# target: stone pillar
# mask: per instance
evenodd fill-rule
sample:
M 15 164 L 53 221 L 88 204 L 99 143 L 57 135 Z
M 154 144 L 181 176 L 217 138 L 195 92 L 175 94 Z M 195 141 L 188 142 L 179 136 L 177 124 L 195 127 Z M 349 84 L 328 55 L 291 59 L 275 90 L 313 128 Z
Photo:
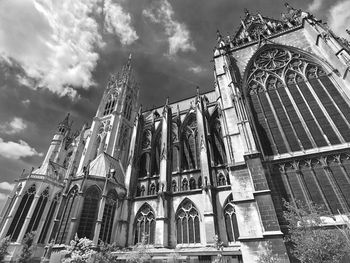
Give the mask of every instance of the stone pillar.
M 169 163 L 170 152 L 171 124 L 172 115 L 170 107 L 168 105 L 168 100 L 167 100 L 163 110 L 162 119 L 162 125 L 161 144 L 160 167 L 160 174 L 158 196 L 158 205 L 156 213 L 156 224 L 155 245 L 158 246 L 163 247 L 168 245 L 168 202 L 167 193 L 170 189 L 170 182 L 169 178 L 170 172 L 170 161 Z
M 109 174 L 105 176 L 107 177 L 106 178 L 102 194 L 102 197 L 99 204 L 99 208 L 96 222 L 95 227 L 94 233 L 93 242 L 95 245 L 98 245 L 98 243 L 101 227 L 103 216 L 106 201 L 107 193 L 107 186 L 108 178 Z
M 214 240 L 216 233 L 215 228 L 216 220 L 214 215 L 213 204 L 212 182 L 209 164 L 208 155 L 208 143 L 206 139 L 206 134 L 208 134 L 206 120 L 202 110 L 204 110 L 202 98 L 197 93 L 196 104 L 196 108 L 197 130 L 198 128 L 197 137 L 197 145 L 199 145 L 200 164 L 203 187 L 202 193 L 203 197 L 203 201 L 205 202 L 204 215 L 205 238 L 206 244 L 212 244 L 216 241 Z
M 73 239 L 73 236 L 76 234 L 78 226 L 79 218 L 82 211 L 84 201 L 84 197 L 82 189 L 80 189 L 80 190 L 77 197 L 76 204 L 72 210 L 74 210 L 73 211 L 70 224 L 69 229 L 67 236 L 67 240 L 63 241 L 66 243 Z
M 214 52 L 216 87 L 222 112 L 223 134 L 227 144 L 229 164 L 228 169 L 230 176 L 233 200 L 235 206 L 243 259 L 244 262 L 256 262 L 260 253 L 267 249 L 268 240 L 274 243 L 275 251 L 284 262 L 289 262 L 286 254 L 286 250 L 283 240 L 283 235 L 280 229 L 265 172 L 260 155 L 257 150 L 252 131 L 248 118 L 246 105 L 241 94 L 240 77 L 236 65 L 232 63 L 225 49 L 220 48 Z

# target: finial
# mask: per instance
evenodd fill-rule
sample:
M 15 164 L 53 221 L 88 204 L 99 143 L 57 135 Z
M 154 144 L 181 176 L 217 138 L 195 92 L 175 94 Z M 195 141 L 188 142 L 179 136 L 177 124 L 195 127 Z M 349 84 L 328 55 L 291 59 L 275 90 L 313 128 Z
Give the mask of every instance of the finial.
M 220 42 L 222 40 L 222 36 L 218 28 L 216 33 L 217 37 L 217 42 Z
M 177 106 L 177 115 L 180 116 L 180 108 L 178 103 Z
M 250 13 L 248 9 L 246 8 L 244 8 L 244 12 L 246 16 L 250 15 Z
M 346 31 L 350 36 L 350 29 L 346 29 Z
M 196 92 L 198 98 L 200 94 L 199 90 L 199 86 L 196 86 Z

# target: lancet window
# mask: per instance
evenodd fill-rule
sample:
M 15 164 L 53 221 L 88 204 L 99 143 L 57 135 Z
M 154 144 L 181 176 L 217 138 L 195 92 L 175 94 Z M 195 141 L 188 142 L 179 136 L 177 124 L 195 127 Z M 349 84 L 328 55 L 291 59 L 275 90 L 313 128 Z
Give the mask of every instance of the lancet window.
M 110 95 L 108 99 L 103 112 L 103 116 L 109 115 L 109 114 L 113 112 L 114 109 L 116 104 L 117 98 L 115 95 Z
M 149 166 L 150 160 L 149 153 L 144 153 L 141 155 L 140 162 L 139 177 L 144 177 L 148 176 L 149 172 Z
M 222 137 L 221 125 L 217 111 L 216 110 L 213 117 L 212 115 L 211 126 L 211 143 L 212 147 L 213 159 L 215 165 L 218 165 L 226 163 L 226 157 L 224 145 Z
M 45 242 L 47 235 L 48 231 L 53 220 L 53 217 L 55 213 L 60 197 L 61 193 L 57 193 L 52 200 L 49 210 L 46 217 L 45 222 L 42 228 L 42 230 L 39 237 L 38 243 L 41 244 L 45 244 Z
M 49 188 L 46 188 L 41 194 L 36 205 L 30 221 L 28 226 L 26 230 L 26 233 L 28 233 L 32 231 L 36 231 L 38 227 L 41 217 L 42 216 L 48 200 L 49 194 Z
M 146 204 L 146 205 L 142 206 L 135 218 L 135 224 L 134 243 L 136 244 L 142 242 L 142 238 L 146 238 L 146 244 L 154 244 L 155 236 L 155 217 L 154 212 L 150 206 Z
M 233 203 L 232 196 L 231 194 L 228 198 L 224 207 L 224 214 L 226 229 L 227 237 L 229 242 L 234 242 L 238 240 L 239 235 L 237 222 L 236 215 L 235 207 Z
M 180 206 L 176 214 L 176 221 L 177 239 L 177 243 L 179 244 L 200 243 L 200 224 L 199 215 L 198 211 L 194 205 L 190 200 L 186 199 Z
M 152 175 L 159 175 L 160 163 L 162 147 L 161 142 L 161 132 L 159 129 L 156 133 L 155 138 L 153 144 L 153 156 Z
M 194 116 L 189 116 L 189 121 L 188 121 L 186 126 L 183 128 L 182 133 L 182 168 L 183 170 L 187 170 L 199 168 L 199 153 L 197 139 L 197 123 Z
M 56 239 L 56 243 L 61 244 L 65 243 L 68 233 L 71 217 L 71 215 L 73 211 L 74 202 L 77 196 L 78 192 L 78 189 L 75 185 L 68 193 L 65 205 L 61 219 L 60 225 L 58 229 L 58 234 Z
M 265 48 L 257 54 L 248 70 L 248 74 L 246 83 L 250 103 L 257 131 L 259 135 L 263 150 L 266 155 L 273 155 L 339 144 L 350 141 L 350 109 L 348 99 L 341 91 L 332 76 L 326 73 L 325 69 L 318 60 L 310 55 L 291 49 L 279 46 L 270 46 Z
M 84 198 L 84 202 L 82 210 L 80 217 L 80 220 L 78 229 L 77 233 L 78 237 L 82 238 L 85 237 L 92 240 L 93 239 L 94 231 L 94 227 L 96 222 L 99 202 L 100 200 L 100 192 L 96 186 L 90 186 L 86 191 Z
M 27 216 L 27 214 L 31 206 L 36 192 L 36 188 L 35 185 L 30 186 L 23 196 L 18 208 L 14 216 L 8 231 L 6 235 L 11 237 L 11 241 L 16 241 L 21 230 L 24 222 Z
M 116 190 L 112 190 L 107 193 L 107 195 L 104 209 L 101 228 L 99 236 L 99 239 L 103 241 L 105 243 L 110 243 L 111 239 L 112 231 L 113 227 L 114 217 L 116 211 L 118 198 L 117 193 L 114 191 Z

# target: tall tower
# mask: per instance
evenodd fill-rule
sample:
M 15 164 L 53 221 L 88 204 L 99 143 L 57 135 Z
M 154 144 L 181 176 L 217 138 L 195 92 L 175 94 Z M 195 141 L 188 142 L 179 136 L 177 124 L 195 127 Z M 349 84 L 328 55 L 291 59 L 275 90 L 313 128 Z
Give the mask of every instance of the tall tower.
M 84 166 L 95 159 L 100 153 L 104 152 L 112 157 L 120 160 L 123 167 L 125 168 L 128 154 L 131 132 L 133 125 L 133 121 L 137 113 L 139 89 L 134 77 L 131 66 L 131 54 L 130 54 L 127 62 L 123 67 L 121 73 L 111 75 L 110 79 L 107 85 L 90 129 L 90 134 L 83 152 L 83 155 L 78 168 L 78 172 L 81 172 Z

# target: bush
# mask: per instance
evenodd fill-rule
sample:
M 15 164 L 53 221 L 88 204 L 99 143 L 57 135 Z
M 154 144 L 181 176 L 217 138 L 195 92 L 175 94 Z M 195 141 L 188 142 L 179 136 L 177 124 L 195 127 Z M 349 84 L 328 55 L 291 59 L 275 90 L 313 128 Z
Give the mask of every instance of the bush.
M 295 205 L 285 202 L 286 211 L 284 213 L 284 217 L 288 224 L 288 233 L 286 241 L 292 243 L 292 254 L 303 263 L 339 263 L 346 253 L 346 241 L 341 231 L 335 227 L 331 228 L 326 226 L 322 218 L 328 217 L 332 217 L 329 213 L 325 212 L 323 208 L 312 203 L 304 204 L 298 201 Z
M 35 237 L 36 232 L 33 231 L 26 234 L 23 239 L 22 242 L 23 248 L 22 246 L 22 251 L 18 260 L 18 263 L 29 263 L 32 256 L 32 247 L 33 241 Z
M 10 236 L 8 236 L 4 238 L 0 241 L 0 263 L 4 262 L 4 259 L 8 254 L 7 250 L 9 245 L 10 245 Z
M 70 244 L 66 246 L 64 251 L 66 254 L 63 260 L 62 259 L 62 263 L 86 263 L 91 261 L 96 252 L 93 248 L 93 241 L 90 240 L 86 238 L 80 238 L 80 240 L 76 234 L 74 240 L 71 240 Z

